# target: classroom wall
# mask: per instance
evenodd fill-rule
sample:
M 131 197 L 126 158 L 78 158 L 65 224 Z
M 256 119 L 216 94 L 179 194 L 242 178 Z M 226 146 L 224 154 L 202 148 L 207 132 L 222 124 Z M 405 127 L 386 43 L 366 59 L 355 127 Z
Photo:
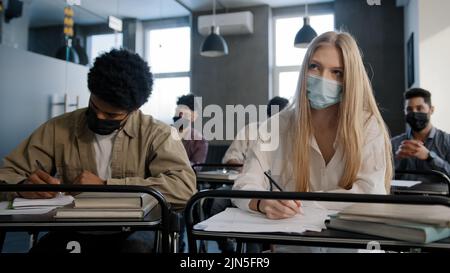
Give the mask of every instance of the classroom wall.
M 59 48 L 64 45 L 65 41 L 64 39 L 63 26 L 62 25 L 58 26 L 47 26 L 43 27 L 29 28 L 28 33 L 29 33 L 28 46 L 28 50 L 36 53 L 51 57 L 54 57 Z
M 410 0 L 403 2 L 405 13 L 405 51 L 407 44 L 407 40 L 413 32 L 415 37 L 414 47 L 415 81 L 412 87 L 420 87 L 429 90 L 432 94 L 432 100 L 435 107 L 435 112 L 432 118 L 432 123 L 437 127 L 445 131 L 450 132 L 450 124 L 447 119 L 450 114 L 450 109 L 447 102 L 450 100 L 450 96 L 447 90 L 447 78 L 450 70 L 448 64 L 450 57 L 450 25 L 450 18 L 447 13 L 450 9 L 450 1 L 442 0 Z M 405 81 L 405 89 L 407 89 L 407 84 Z M 407 72 L 405 69 L 405 76 Z
M 403 109 L 403 92 L 405 91 L 404 44 L 404 29 L 403 8 L 396 5 L 396 1 L 392 0 L 384 0 L 380 6 L 369 6 L 366 1 L 356 0 L 335 0 L 335 23 L 337 29 L 342 29 L 348 31 L 355 37 L 362 52 L 367 71 L 371 79 L 376 99 L 382 112 L 383 117 L 389 128 L 392 136 L 402 133 L 405 129 Z
M 419 29 L 420 37 L 419 60 L 420 86 L 428 90 L 432 93 L 432 99 L 435 106 L 435 112 L 432 117 L 432 121 L 435 126 L 445 131 L 450 132 L 450 122 L 447 120 L 450 115 L 450 110 L 449 103 L 450 99 L 449 84 L 448 80 L 450 71 L 450 18 L 449 14 L 450 8 L 450 1 L 446 0 L 421 0 L 419 3 Z
M 416 87 L 420 87 L 420 76 L 419 69 L 420 65 L 419 52 L 420 37 L 419 22 L 419 0 L 410 0 L 405 2 L 404 9 L 404 24 L 405 28 L 404 35 L 405 61 L 405 76 L 407 73 L 407 61 L 406 57 L 407 47 L 407 43 L 412 33 L 414 36 L 414 78 L 415 80 L 413 84 L 410 88 Z M 405 90 L 408 89 L 408 79 L 406 75 L 405 78 Z
M 334 5 L 336 28 L 348 31 L 355 36 L 363 53 L 365 64 L 384 118 L 393 136 L 404 132 L 405 128 L 403 109 L 403 94 L 405 90 L 404 23 L 403 8 L 397 6 L 395 0 L 383 1 L 381 6 L 368 6 L 366 1 L 354 0 L 335 0 Z M 204 58 L 199 55 L 199 50 L 204 38 L 198 34 L 197 25 L 197 17 L 205 13 L 193 13 L 192 74 L 192 92 L 203 97 L 204 104 L 218 104 L 223 107 L 227 104 L 266 104 L 271 90 L 271 52 L 272 46 L 270 26 L 271 22 L 271 9 L 266 6 L 249 8 L 255 15 L 255 34 L 239 36 L 224 36 L 229 46 L 230 53 L 227 57 L 213 58 Z M 239 45 L 239 53 L 235 53 Z
M 28 46 L 28 27 L 30 15 L 30 11 L 31 1 L 23 1 L 22 16 L 17 18 L 12 19 L 7 23 L 3 21 L 2 24 L 2 30 L 0 33 L 2 36 L 0 40 L 2 44 L 15 48 L 26 50 Z M 5 9 L 8 5 L 8 1 L 3 1 Z
M 216 104 L 225 109 L 225 105 L 232 105 L 241 104 L 245 106 L 251 104 L 266 105 L 269 98 L 269 91 L 271 87 L 271 77 L 269 51 L 270 36 L 269 35 L 269 29 L 271 9 L 267 6 L 259 6 L 237 10 L 230 10 L 229 12 L 248 10 L 252 12 L 254 17 L 254 34 L 242 35 L 223 36 L 228 45 L 230 55 L 216 58 L 210 58 L 199 56 L 201 45 L 205 38 L 199 34 L 197 26 L 198 16 L 206 13 L 194 13 L 192 23 L 192 53 L 191 66 L 192 70 L 191 85 L 191 91 L 196 95 L 203 97 L 203 105 Z
M 0 123 L 3 127 L 0 131 L 0 159 L 2 159 L 15 147 L 34 130 L 52 116 L 64 113 L 62 106 L 51 107 L 50 103 L 53 95 L 55 102 L 62 102 L 64 92 L 69 94 L 69 102 L 75 103 L 75 96 L 80 95 L 80 107 L 86 107 L 88 103 L 89 92 L 87 86 L 87 78 L 88 68 L 83 66 L 65 62 L 57 59 L 6 46 L 0 44 Z M 67 91 L 65 91 L 65 75 L 67 67 Z M 74 110 L 73 106 L 68 110 Z
M 142 25 L 142 21 L 133 18 L 129 18 L 124 20 L 123 25 L 124 23 L 123 30 L 123 46 L 128 49 L 134 52 L 139 54 L 140 56 L 144 56 L 144 30 Z

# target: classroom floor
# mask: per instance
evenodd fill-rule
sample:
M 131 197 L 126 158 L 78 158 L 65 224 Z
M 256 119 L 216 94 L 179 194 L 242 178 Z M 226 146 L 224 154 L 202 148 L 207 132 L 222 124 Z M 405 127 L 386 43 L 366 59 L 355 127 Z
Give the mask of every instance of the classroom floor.
M 29 248 L 29 237 L 28 233 L 24 232 L 7 232 L 3 248 L 3 253 L 27 253 Z
M 27 253 L 29 248 L 29 237 L 28 233 L 24 232 L 8 232 L 6 236 L 5 241 L 3 248 L 3 253 Z M 208 241 L 208 253 L 221 253 L 216 242 Z M 187 245 L 187 241 L 186 236 L 182 236 L 186 246 L 184 252 L 186 253 L 188 252 Z M 41 236 L 44 234 L 42 232 Z

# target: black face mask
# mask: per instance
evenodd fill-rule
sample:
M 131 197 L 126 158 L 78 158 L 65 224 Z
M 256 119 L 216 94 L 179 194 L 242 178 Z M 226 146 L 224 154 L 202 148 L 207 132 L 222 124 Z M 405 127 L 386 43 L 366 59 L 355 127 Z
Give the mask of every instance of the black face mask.
M 428 126 L 429 122 L 430 121 L 427 113 L 419 112 L 411 112 L 406 115 L 406 121 L 414 132 L 419 132 L 426 128 Z
M 180 132 L 184 129 L 188 128 L 189 126 L 190 121 L 187 119 L 181 117 L 183 116 L 179 116 L 177 117 L 173 117 L 174 124 L 173 124 L 175 128 L 177 128 Z
M 119 120 L 98 119 L 96 113 L 90 108 L 89 107 L 86 113 L 87 117 L 88 128 L 95 133 L 101 135 L 108 135 L 121 128 L 123 124 L 121 124 L 126 118 Z

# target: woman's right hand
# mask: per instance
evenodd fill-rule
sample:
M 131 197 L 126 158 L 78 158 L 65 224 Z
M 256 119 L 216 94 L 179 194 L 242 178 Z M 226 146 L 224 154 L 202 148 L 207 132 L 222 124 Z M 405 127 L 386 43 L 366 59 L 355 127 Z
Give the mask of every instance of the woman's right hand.
M 275 200 L 261 199 L 259 206 L 260 211 L 265 214 L 267 218 L 272 219 L 284 219 L 293 217 L 297 214 L 302 212 L 301 206 L 301 202 L 297 200 Z M 257 211 L 257 204 L 258 200 L 252 200 L 249 205 L 251 209 Z

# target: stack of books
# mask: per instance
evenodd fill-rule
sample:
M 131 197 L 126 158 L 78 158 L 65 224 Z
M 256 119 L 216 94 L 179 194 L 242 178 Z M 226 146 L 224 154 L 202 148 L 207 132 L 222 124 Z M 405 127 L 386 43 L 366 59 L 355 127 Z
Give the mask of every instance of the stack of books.
M 444 239 L 450 236 L 450 208 L 438 205 L 410 205 L 388 204 L 356 204 L 346 208 L 331 218 L 328 227 L 335 229 L 359 233 L 424 244 Z
M 74 197 L 75 198 L 73 207 L 65 207 L 57 210 L 55 216 L 57 218 L 143 218 L 151 209 L 157 205 L 157 200 L 148 194 L 142 193 L 82 193 Z

